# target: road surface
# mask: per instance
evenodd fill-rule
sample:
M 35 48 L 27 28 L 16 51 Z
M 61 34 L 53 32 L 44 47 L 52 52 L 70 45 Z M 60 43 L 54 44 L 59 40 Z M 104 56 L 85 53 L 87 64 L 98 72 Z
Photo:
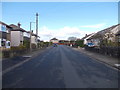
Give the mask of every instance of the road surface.
M 10 71 L 3 75 L 3 77 L 2 84 L 3 88 L 118 88 L 118 80 L 120 80 L 120 79 L 118 76 L 118 71 L 109 67 L 102 63 L 98 62 L 79 52 L 74 50 L 71 48 L 66 46 L 60 45 L 57 47 L 52 47 L 52 48 L 47 50 L 33 59 L 30 60 L 18 67 Z

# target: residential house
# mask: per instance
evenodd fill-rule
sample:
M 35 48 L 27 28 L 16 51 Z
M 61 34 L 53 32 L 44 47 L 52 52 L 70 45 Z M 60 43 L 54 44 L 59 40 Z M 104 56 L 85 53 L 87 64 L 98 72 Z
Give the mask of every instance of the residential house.
M 35 34 L 32 32 L 31 35 L 31 40 L 32 48 L 39 48 L 40 46 L 40 37 Z
M 24 39 L 23 37 L 24 41 L 29 41 L 30 43 L 30 33 L 31 32 L 27 31 L 23 33 L 23 34 Z
M 118 28 L 120 25 L 120 24 L 116 24 L 118 25 L 114 25 L 105 29 L 98 32 L 91 37 L 87 39 L 94 43 L 95 46 L 100 46 L 101 45 L 105 46 L 105 45 L 109 46 L 114 45 L 117 43 L 117 35 L 118 37 L 117 33 L 120 32 L 120 29 Z
M 67 40 L 59 40 L 59 43 L 57 44 L 62 45 L 69 45 L 69 41 Z
M 0 21 L 0 48 L 10 48 L 10 43 L 11 39 L 10 38 L 10 33 L 12 32 L 10 32 L 12 28 L 8 25 L 3 22 Z
M 55 44 L 58 44 L 59 42 L 59 40 L 55 38 L 54 38 L 49 41 Z
M 95 33 L 94 33 L 87 35 L 86 33 L 85 37 L 84 37 L 80 40 L 84 40 L 83 44 L 84 42 L 84 45 L 86 45 L 90 42 L 92 41 L 89 39 L 89 38 L 93 36 Z
M 33 33 L 31 35 L 31 43 L 37 45 L 38 40 L 37 39 L 37 35 Z
M 120 29 L 118 33 L 117 31 L 116 38 L 117 43 L 118 41 L 118 45 L 120 48 Z
M 14 47 L 21 45 L 23 45 L 24 36 L 24 32 L 27 32 L 25 30 L 21 28 L 19 22 L 18 25 L 19 26 L 12 24 L 9 26 L 12 27 L 11 34 L 11 46 L 16 46 Z

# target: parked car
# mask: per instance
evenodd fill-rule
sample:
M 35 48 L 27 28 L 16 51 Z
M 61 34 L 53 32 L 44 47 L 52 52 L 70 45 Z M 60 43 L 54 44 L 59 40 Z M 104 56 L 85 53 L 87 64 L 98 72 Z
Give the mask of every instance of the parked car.
M 92 43 L 87 43 L 87 46 L 90 47 L 94 47 L 96 46 Z

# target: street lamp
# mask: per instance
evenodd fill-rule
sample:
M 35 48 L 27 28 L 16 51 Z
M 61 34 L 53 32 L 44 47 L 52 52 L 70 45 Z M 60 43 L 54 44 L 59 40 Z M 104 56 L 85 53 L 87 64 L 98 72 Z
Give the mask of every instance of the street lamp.
M 32 34 L 32 30 L 31 29 L 32 23 L 37 23 L 35 22 L 30 22 L 30 51 L 32 51 L 31 39 Z

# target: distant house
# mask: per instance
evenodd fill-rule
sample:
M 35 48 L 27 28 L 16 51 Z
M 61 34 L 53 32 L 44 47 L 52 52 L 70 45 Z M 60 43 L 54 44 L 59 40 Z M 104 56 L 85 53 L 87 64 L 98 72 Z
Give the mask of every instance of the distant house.
M 54 38 L 50 40 L 50 42 L 58 44 L 59 42 L 59 40 L 55 38 Z
M 69 45 L 69 41 L 67 40 L 59 40 L 59 43 L 57 44 L 62 45 Z
M 77 37 L 69 37 L 68 40 L 71 41 L 76 41 L 77 39 Z
M 18 26 L 17 26 L 13 24 L 10 25 L 11 28 L 12 26 L 11 35 L 11 46 L 16 46 L 23 45 L 24 36 L 24 32 L 27 32 L 25 30 L 21 28 L 19 23 L 18 22 Z
M 10 44 L 11 39 L 9 38 L 11 38 L 10 35 L 11 32 L 10 32 L 12 28 L 8 25 L 3 22 L 0 21 L 0 48 L 10 48 L 11 45 Z

